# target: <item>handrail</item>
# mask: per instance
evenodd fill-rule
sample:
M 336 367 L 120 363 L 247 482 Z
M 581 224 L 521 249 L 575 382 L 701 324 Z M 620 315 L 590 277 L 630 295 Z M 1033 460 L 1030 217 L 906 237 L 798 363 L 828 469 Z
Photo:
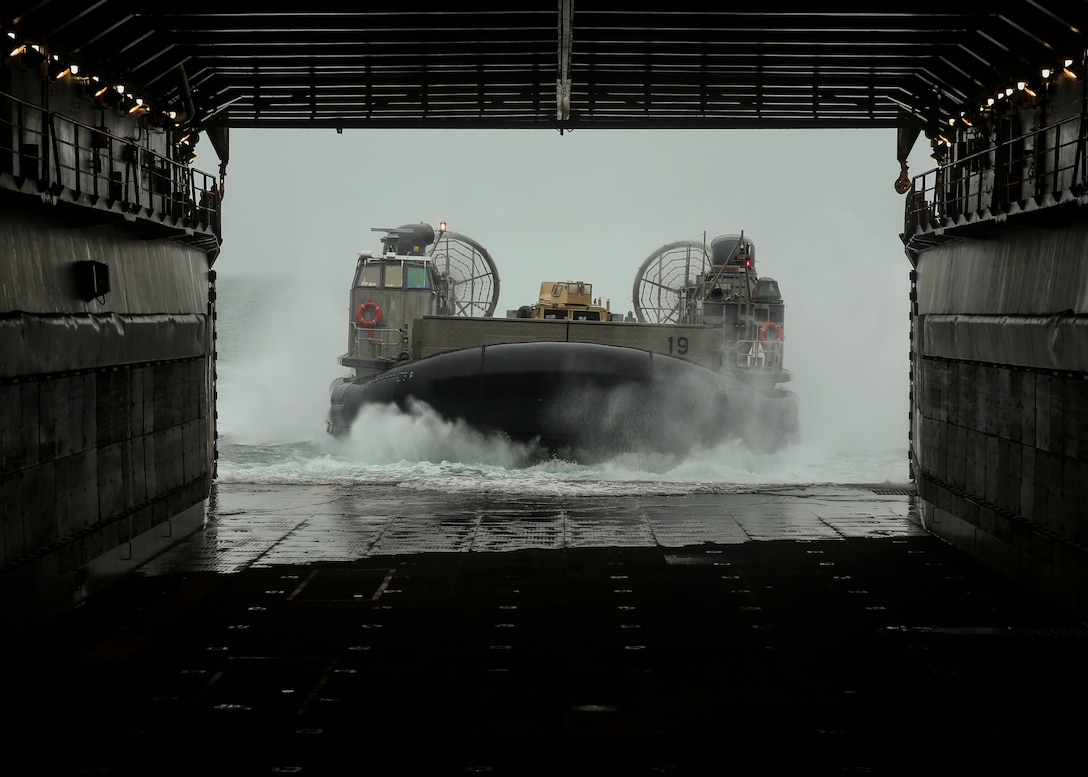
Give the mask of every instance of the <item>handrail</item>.
M 135 140 L 119 138 L 103 127 L 93 127 L 1 91 L 0 100 L 10 104 L 10 111 L 0 111 L 0 174 L 7 173 L 19 181 L 36 181 L 40 191 L 67 191 L 120 204 L 130 212 L 172 217 L 188 228 L 211 230 L 217 237 L 221 234 L 220 191 L 216 177 L 156 152 Z
M 784 342 L 780 340 L 774 341 L 763 341 L 757 340 L 738 340 L 735 345 L 735 366 L 748 371 L 782 372 L 784 359 Z
M 356 322 L 352 322 L 354 329 L 354 341 L 351 355 L 360 358 L 368 358 L 376 360 L 398 361 L 404 348 L 402 340 L 405 336 L 405 332 L 399 329 L 363 326 Z
M 962 221 L 989 219 L 1011 212 L 1015 209 L 1027 210 L 1057 201 L 1065 190 L 1080 194 L 1088 181 L 1084 156 L 1085 128 L 1081 116 L 1075 115 L 1050 125 L 1032 130 L 998 144 L 986 147 L 914 177 L 905 208 L 905 234 L 954 225 Z M 980 141 L 972 140 L 960 147 L 967 148 Z

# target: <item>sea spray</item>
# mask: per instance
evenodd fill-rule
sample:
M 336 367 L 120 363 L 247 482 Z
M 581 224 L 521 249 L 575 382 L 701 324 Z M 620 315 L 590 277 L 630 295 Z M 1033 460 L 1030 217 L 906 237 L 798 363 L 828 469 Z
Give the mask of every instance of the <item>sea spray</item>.
M 591 465 L 547 457 L 543 451 L 498 437 L 485 435 L 461 424 L 444 421 L 425 409 L 406 415 L 381 407 L 371 407 L 349 437 L 340 440 L 321 433 L 309 439 L 257 445 L 234 442 L 228 435 L 223 438 L 218 478 L 225 482 L 276 483 L 394 483 L 422 490 L 613 495 L 628 493 L 683 493 L 773 484 L 902 484 L 908 480 L 904 451 L 834 451 L 803 443 L 770 453 L 750 451 L 738 442 L 694 450 L 684 457 L 654 453 L 622 453 Z
M 344 345 L 341 311 L 328 302 L 324 287 L 309 290 L 281 283 L 273 278 L 222 278 L 220 283 L 218 391 L 219 481 L 261 484 L 379 483 L 426 492 L 514 493 L 525 496 L 705 493 L 780 484 L 840 483 L 905 483 L 909 479 L 904 449 L 845 444 L 842 440 L 810 438 L 802 425 L 803 442 L 769 453 L 754 452 L 736 441 L 694 450 L 685 455 L 654 451 L 609 455 L 591 465 L 549 457 L 545 451 L 442 420 L 423 406 L 406 415 L 381 407 L 367 408 L 347 437 L 337 440 L 324 432 L 330 380 L 346 372 L 334 362 Z

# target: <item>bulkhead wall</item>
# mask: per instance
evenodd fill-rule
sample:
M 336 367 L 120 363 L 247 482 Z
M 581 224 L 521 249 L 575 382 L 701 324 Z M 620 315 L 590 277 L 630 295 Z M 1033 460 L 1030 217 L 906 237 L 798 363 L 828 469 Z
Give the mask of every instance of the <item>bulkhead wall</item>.
M 1088 612 L 1088 382 L 1088 223 L 1075 222 L 1058 229 L 1030 228 L 989 232 L 985 239 L 958 238 L 927 248 L 919 253 L 914 294 L 912 428 L 912 464 L 928 529 L 1077 611 Z
M 213 342 L 214 288 L 209 282 L 209 255 L 199 248 L 111 226 L 80 227 L 77 220 L 55 208 L 22 210 L 0 209 L 0 457 L 0 607 L 14 619 L 35 617 L 43 611 L 71 605 L 114 576 L 201 525 L 214 466 L 214 346 Z M 108 268 L 108 290 L 89 300 L 80 294 L 76 262 L 96 261 Z

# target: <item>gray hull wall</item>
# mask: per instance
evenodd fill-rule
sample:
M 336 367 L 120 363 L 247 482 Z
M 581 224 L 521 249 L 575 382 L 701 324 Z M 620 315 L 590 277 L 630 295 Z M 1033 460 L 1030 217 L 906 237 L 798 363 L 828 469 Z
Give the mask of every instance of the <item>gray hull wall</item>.
M 31 619 L 70 605 L 201 525 L 214 466 L 213 295 L 209 293 L 209 257 L 205 251 L 170 240 L 150 240 L 138 233 L 106 227 L 76 229 L 63 217 L 5 209 L 0 212 L 0 455 L 0 605 L 9 619 Z M 111 291 L 103 297 L 86 303 L 76 293 L 72 263 L 88 258 L 108 264 Z
M 1076 611 L 1088 612 L 1088 378 L 1088 223 L 1070 223 L 1059 229 L 1026 229 L 991 233 L 984 239 L 958 239 L 921 251 L 917 268 L 912 367 L 913 373 L 912 422 L 913 473 L 919 487 L 926 527 L 974 555 Z

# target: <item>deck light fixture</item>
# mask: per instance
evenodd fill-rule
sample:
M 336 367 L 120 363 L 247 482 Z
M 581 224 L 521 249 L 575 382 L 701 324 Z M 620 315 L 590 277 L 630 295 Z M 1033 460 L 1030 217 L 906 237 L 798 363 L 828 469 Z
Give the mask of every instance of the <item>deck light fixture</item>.
M 24 43 L 10 50 L 10 56 L 13 58 L 19 57 L 17 61 L 20 67 L 27 69 L 33 69 L 48 61 L 48 57 L 38 44 Z
M 1017 89 L 1023 92 L 1033 98 L 1037 97 L 1036 93 L 1028 86 L 1026 81 L 1017 81 Z

